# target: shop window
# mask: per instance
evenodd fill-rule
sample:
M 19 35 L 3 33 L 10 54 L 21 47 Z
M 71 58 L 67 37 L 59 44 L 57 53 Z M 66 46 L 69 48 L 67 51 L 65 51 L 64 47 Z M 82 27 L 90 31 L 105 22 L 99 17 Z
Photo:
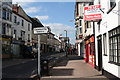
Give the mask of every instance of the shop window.
M 120 33 L 119 29 L 120 31 L 120 26 L 110 31 L 109 32 L 109 61 L 111 62 L 119 65 L 120 63 Z
M 90 55 L 94 55 L 95 53 L 95 45 L 93 41 L 92 43 L 90 43 L 91 48 L 90 46 L 91 49 L 90 52 Z
M 106 34 L 107 33 L 103 34 L 103 44 L 104 52 L 104 56 L 107 56 L 107 43 Z

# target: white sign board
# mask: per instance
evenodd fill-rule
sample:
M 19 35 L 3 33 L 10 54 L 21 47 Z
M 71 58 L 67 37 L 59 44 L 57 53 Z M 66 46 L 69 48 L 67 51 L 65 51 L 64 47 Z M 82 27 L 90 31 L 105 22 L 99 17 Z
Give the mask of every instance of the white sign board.
M 91 20 L 102 19 L 101 10 L 100 12 L 101 5 L 94 5 L 90 6 L 84 7 L 84 20 Z
M 46 27 L 40 27 L 38 28 L 34 28 L 34 34 L 37 34 L 48 33 L 48 28 Z

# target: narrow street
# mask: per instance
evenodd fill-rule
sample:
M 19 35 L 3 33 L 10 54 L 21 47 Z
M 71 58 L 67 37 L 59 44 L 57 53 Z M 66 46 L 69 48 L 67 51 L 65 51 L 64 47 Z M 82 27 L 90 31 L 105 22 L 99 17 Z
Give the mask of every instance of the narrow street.
M 0 0 L 0 66 L 0 80 L 57 80 L 120 80 L 120 22 L 120 0 Z
M 110 80 L 108 79 L 95 69 L 92 67 L 82 59 L 79 59 L 81 58 L 75 55 L 69 55 L 68 58 L 66 58 L 61 62 L 56 65 L 56 67 L 54 67 L 51 69 L 49 74 L 51 75 L 49 76 L 44 76 L 40 79 L 43 80 L 89 80 L 87 79 L 92 80 L 104 80 L 102 79 L 106 80 Z

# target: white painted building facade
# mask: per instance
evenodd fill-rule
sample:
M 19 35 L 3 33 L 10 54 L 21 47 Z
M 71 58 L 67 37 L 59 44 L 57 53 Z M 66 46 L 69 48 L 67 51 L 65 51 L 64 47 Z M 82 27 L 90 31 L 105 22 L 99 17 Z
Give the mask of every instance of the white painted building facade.
M 116 77 L 120 78 L 120 0 L 95 0 L 94 5 L 96 5 L 100 4 L 101 6 L 101 11 L 103 12 L 102 15 L 102 20 L 101 20 L 97 23 L 96 21 L 95 23 L 95 39 L 96 61 L 96 65 L 98 70 L 102 70 L 103 74 L 109 77 L 109 76 Z
M 22 17 L 17 14 L 13 13 L 12 17 L 13 27 L 12 25 L 13 31 L 12 29 L 13 34 L 12 32 L 14 38 L 16 38 L 16 40 L 19 40 L 19 38 L 23 38 L 21 39 L 23 40 L 27 43 L 29 39 L 31 42 L 32 38 L 31 40 L 32 34 L 32 26 L 31 22 L 28 21 Z
M 75 13 L 75 21 L 76 35 L 76 45 L 78 56 L 85 57 L 85 52 L 86 54 L 85 49 L 85 38 L 88 36 L 93 34 L 93 27 L 91 26 L 91 22 L 88 22 L 84 20 L 84 7 L 86 6 L 93 5 L 94 0 L 76 0 Z
M 12 36 L 13 34 L 12 47 L 13 57 L 20 57 L 21 55 L 19 54 L 23 53 L 21 51 L 21 45 L 20 47 L 21 44 L 26 45 L 29 43 L 29 45 L 32 45 L 31 41 L 32 43 L 32 26 L 31 22 L 27 21 L 26 19 L 22 17 L 18 14 L 14 12 L 12 14 Z

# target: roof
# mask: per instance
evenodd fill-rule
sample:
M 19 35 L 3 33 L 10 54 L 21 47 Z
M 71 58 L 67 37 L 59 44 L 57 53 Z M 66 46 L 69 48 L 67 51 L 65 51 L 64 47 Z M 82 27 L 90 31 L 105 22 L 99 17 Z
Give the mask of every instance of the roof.
M 31 18 L 32 23 L 32 29 L 35 28 L 40 27 L 44 27 L 40 21 L 36 18 L 32 18 L 29 16 L 30 20 Z
M 26 13 L 21 6 L 17 4 L 13 4 L 12 6 L 13 10 L 13 12 L 25 19 L 30 22 L 32 22 Z

